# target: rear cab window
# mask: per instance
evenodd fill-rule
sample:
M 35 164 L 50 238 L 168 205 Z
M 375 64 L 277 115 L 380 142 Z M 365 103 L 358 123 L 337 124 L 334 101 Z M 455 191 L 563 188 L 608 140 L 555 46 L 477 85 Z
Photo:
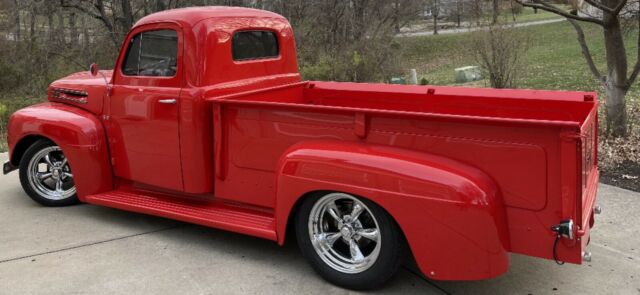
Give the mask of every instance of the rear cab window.
M 263 30 L 252 30 L 250 31 L 241 31 L 233 33 L 232 44 L 232 53 L 234 61 L 239 61 L 261 59 L 272 58 L 276 58 L 280 55 L 278 40 L 276 35 L 274 32 Z
M 128 47 L 122 66 L 122 73 L 127 76 L 147 76 L 170 77 L 175 76 L 177 70 L 178 36 L 175 30 L 164 29 L 162 30 L 157 30 L 141 32 L 132 38 Z

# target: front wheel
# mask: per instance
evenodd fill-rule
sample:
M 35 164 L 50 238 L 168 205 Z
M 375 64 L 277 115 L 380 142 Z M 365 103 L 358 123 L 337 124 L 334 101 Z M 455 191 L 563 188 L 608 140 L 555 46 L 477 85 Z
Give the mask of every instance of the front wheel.
M 78 200 L 72 172 L 68 162 L 60 147 L 47 140 L 39 140 L 28 148 L 25 152 L 20 162 L 19 173 L 21 185 L 30 198 L 39 203 L 46 206 L 64 206 L 78 203 Z
M 391 278 L 397 271 L 404 259 L 405 249 L 403 236 L 394 221 L 388 213 L 373 202 L 344 193 L 333 192 L 313 195 L 304 201 L 297 213 L 295 223 L 297 240 L 303 254 L 317 272 L 328 281 L 345 288 L 362 290 L 378 288 Z

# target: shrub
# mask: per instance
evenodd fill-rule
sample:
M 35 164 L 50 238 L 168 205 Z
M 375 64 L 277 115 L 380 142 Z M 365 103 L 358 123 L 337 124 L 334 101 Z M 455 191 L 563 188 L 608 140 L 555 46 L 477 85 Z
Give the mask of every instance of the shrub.
M 526 51 L 527 39 L 525 35 L 502 25 L 495 25 L 487 28 L 487 30 L 475 32 L 473 39 L 473 45 L 471 49 L 473 56 L 484 72 L 489 79 L 492 88 L 515 88 L 518 76 L 522 70 L 521 59 Z

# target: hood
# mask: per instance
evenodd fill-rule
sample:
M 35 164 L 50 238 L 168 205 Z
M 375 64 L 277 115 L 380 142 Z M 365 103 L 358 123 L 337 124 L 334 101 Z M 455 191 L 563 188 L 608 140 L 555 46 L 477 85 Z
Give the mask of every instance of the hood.
M 84 109 L 96 114 L 102 113 L 104 97 L 107 86 L 105 80 L 110 83 L 113 70 L 101 70 L 97 76 L 92 76 L 89 71 L 78 72 L 53 82 L 49 87 L 48 92 L 48 101 L 57 102 L 73 105 Z

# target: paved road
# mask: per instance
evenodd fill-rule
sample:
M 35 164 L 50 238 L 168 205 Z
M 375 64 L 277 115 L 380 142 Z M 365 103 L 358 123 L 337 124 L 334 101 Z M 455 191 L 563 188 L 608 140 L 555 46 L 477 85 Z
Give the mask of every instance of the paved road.
M 31 201 L 21 190 L 16 172 L 0 178 L 0 294 L 66 293 L 83 294 L 89 293 L 220 294 L 349 294 L 353 292 L 332 286 L 316 276 L 300 255 L 294 242 L 281 247 L 269 241 L 164 219 L 89 205 L 83 205 L 61 208 L 44 208 Z M 549 261 L 514 255 L 510 271 L 498 279 L 476 282 L 450 282 L 428 281 L 415 274 L 411 267 L 404 268 L 380 293 L 395 294 L 640 294 L 640 194 L 601 184 L 599 198 L 604 210 L 593 233 L 590 249 L 593 253 L 593 262 L 582 266 L 569 265 L 559 266 Z M 0 155 L 0 161 L 5 161 L 5 153 Z
M 473 26 L 475 27 L 461 28 L 443 29 L 438 31 L 439 36 L 440 35 L 455 34 L 472 32 L 485 29 L 488 27 L 481 27 Z M 510 26 L 515 28 L 547 24 L 561 22 L 567 20 L 563 18 L 553 19 L 536 21 L 516 23 Z M 407 37 L 428 36 L 433 35 L 433 30 L 427 31 L 413 32 L 403 33 L 397 34 L 396 37 Z

